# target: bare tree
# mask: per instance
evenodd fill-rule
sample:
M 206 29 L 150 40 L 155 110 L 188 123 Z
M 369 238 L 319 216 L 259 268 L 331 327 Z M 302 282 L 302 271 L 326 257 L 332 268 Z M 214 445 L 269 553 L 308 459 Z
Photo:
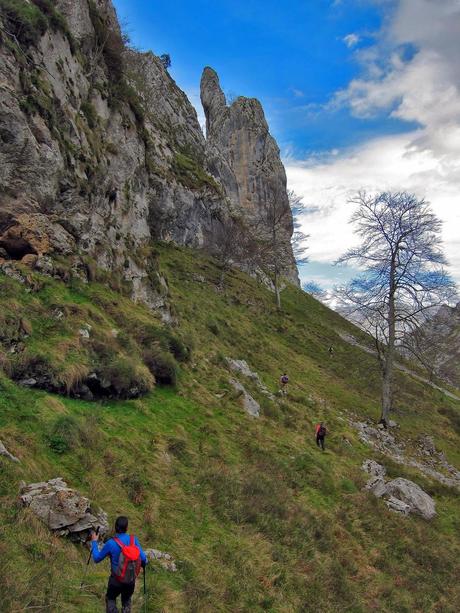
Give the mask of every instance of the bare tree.
M 287 190 L 288 197 L 293 219 L 294 231 L 291 238 L 291 243 L 295 260 L 298 265 L 306 263 L 308 260 L 306 253 L 308 249 L 306 242 L 310 235 L 305 234 L 301 229 L 300 217 L 305 212 L 307 207 L 302 200 L 302 196 L 297 195 L 293 190 Z
M 258 266 L 272 281 L 275 293 L 277 309 L 281 310 L 281 290 L 282 278 L 287 275 L 295 264 L 290 247 L 290 237 L 292 230 L 292 226 L 288 201 L 285 189 L 280 185 L 272 185 L 267 197 L 265 209 L 260 216 L 252 225 L 252 233 L 256 237 L 257 251 L 256 257 Z
M 386 426 L 392 406 L 394 363 L 398 343 L 408 331 L 417 328 L 427 311 L 448 301 L 454 290 L 454 283 L 444 268 L 446 261 L 440 245 L 441 221 L 433 214 L 428 203 L 406 192 L 389 193 L 385 192 L 374 196 L 361 191 L 351 202 L 358 206 L 351 219 L 361 240 L 360 246 L 350 250 L 339 259 L 338 263 L 353 262 L 364 271 L 339 292 L 339 296 L 349 309 L 349 314 L 355 317 L 375 338 L 382 374 L 381 422 Z
M 319 301 L 324 302 L 327 300 L 328 295 L 325 289 L 322 288 L 319 284 L 314 281 L 310 281 L 303 283 L 302 288 L 305 292 L 311 295 Z
M 250 263 L 250 260 L 255 258 L 255 250 L 252 246 L 252 242 L 248 229 L 240 218 L 235 218 L 228 220 L 224 223 L 219 219 L 213 231 L 213 244 L 206 246 L 206 251 L 215 258 L 220 269 L 219 286 L 220 290 L 224 288 L 225 278 L 230 269 L 235 266 L 244 267 Z

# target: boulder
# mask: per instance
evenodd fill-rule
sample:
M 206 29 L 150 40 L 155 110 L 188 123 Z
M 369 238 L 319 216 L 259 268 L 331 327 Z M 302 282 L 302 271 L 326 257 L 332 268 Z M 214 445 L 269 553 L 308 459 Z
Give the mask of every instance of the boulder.
M 386 493 L 390 496 L 392 496 L 409 505 L 411 513 L 415 513 L 421 516 L 425 519 L 430 520 L 436 516 L 435 503 L 433 499 L 416 484 L 409 480 L 400 477 L 391 481 L 386 484 Z
M 386 473 L 386 470 L 384 466 L 378 463 L 371 459 L 366 459 L 361 466 L 363 470 L 371 475 L 375 476 L 384 477 Z
M 241 383 L 234 379 L 230 379 L 229 381 L 233 388 L 241 395 L 244 408 L 248 414 L 254 417 L 259 417 L 260 413 L 260 406 L 258 402 L 249 394 Z
M 14 462 L 19 463 L 20 463 L 20 460 L 8 451 L 0 439 L 0 456 L 6 457 L 8 459 Z
M 238 360 L 227 357 L 225 359 L 230 369 L 237 373 L 239 373 L 250 379 L 254 381 L 259 388 L 261 392 L 274 401 L 274 395 L 270 393 L 266 386 L 264 385 L 259 376 L 256 372 L 252 371 L 249 366 L 245 360 Z
M 107 513 L 99 509 L 95 509 L 88 499 L 76 491 L 68 487 L 66 482 L 59 477 L 46 482 L 34 483 L 22 486 L 20 492 L 20 500 L 23 505 L 30 508 L 39 519 L 51 530 L 62 536 L 69 536 L 74 540 L 85 542 L 89 536 L 89 532 L 99 527 L 99 533 L 103 536 L 109 530 Z
M 377 497 L 383 497 L 386 493 L 386 487 L 384 479 L 382 476 L 372 476 L 365 485 L 365 489 L 370 491 Z

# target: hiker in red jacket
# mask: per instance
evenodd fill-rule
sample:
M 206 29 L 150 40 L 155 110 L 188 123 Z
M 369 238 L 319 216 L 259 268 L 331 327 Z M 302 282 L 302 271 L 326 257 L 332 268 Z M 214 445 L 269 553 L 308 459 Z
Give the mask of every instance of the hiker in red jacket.
M 147 563 L 147 558 L 136 536 L 127 534 L 128 524 L 128 518 L 120 515 L 115 522 L 115 536 L 107 541 L 99 552 L 97 533 L 92 532 L 92 557 L 97 564 L 107 557 L 111 559 L 111 575 L 109 579 L 106 597 L 106 613 L 118 613 L 116 602 L 117 597 L 121 595 L 122 607 L 122 613 L 131 613 L 131 597 L 134 591 L 136 579 L 141 567 L 145 567 Z
M 319 422 L 321 423 L 317 424 L 315 429 L 316 441 L 317 446 L 321 448 L 324 452 L 325 448 L 325 437 L 327 433 L 326 427 L 323 422 Z

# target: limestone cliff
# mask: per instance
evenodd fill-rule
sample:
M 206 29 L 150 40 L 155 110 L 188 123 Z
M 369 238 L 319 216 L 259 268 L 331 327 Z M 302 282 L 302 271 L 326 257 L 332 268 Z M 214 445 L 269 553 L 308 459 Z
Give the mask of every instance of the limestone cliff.
M 47 254 L 72 256 L 77 274 L 86 274 L 83 260 L 89 257 L 101 268 L 119 272 L 132 287 L 133 296 L 157 308 L 164 303 L 164 289 L 157 274 L 151 248 L 153 238 L 196 247 L 213 243 L 216 223 L 225 223 L 235 211 L 253 217 L 269 195 L 269 181 L 275 180 L 281 190 L 286 211 L 286 248 L 291 255 L 289 239 L 293 224 L 285 193 L 285 176 L 276 144 L 270 135 L 259 102 L 240 98 L 230 108 L 206 86 L 215 74 L 206 69 L 203 80 L 203 100 L 208 117 L 208 144 L 200 128 L 195 110 L 155 55 L 126 48 L 111 0 L 22 0 L 28 11 L 17 14 L 9 2 L 0 2 L 0 257 L 14 259 L 26 257 L 32 264 Z M 209 107 L 218 104 L 226 111 L 219 124 Z
M 275 140 L 270 134 L 261 104 L 258 100 L 239 97 L 230 105 L 226 104 L 226 99 L 220 86 L 218 76 L 212 68 L 206 67 L 201 82 L 201 98 L 206 117 L 206 131 L 207 139 L 206 150 L 208 167 L 212 175 L 219 179 L 226 188 L 226 193 L 234 206 L 244 211 L 246 215 L 263 224 L 267 224 L 272 216 L 266 212 L 273 206 L 281 221 L 282 238 L 286 253 L 290 253 L 291 261 L 287 263 L 287 273 L 294 282 L 298 282 L 297 271 L 292 253 L 290 242 L 293 231 L 293 222 L 286 189 L 286 174 L 280 158 L 280 152 Z

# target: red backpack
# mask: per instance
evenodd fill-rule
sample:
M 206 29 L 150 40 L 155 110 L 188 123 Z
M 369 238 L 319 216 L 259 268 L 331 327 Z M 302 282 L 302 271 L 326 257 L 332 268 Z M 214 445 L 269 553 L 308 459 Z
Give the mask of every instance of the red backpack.
M 113 576 L 120 582 L 126 584 L 133 583 L 139 574 L 141 566 L 140 548 L 135 543 L 135 539 L 134 535 L 130 535 L 130 541 L 129 545 L 126 545 L 115 536 L 114 540 L 121 549 L 121 551 L 116 571 Z

